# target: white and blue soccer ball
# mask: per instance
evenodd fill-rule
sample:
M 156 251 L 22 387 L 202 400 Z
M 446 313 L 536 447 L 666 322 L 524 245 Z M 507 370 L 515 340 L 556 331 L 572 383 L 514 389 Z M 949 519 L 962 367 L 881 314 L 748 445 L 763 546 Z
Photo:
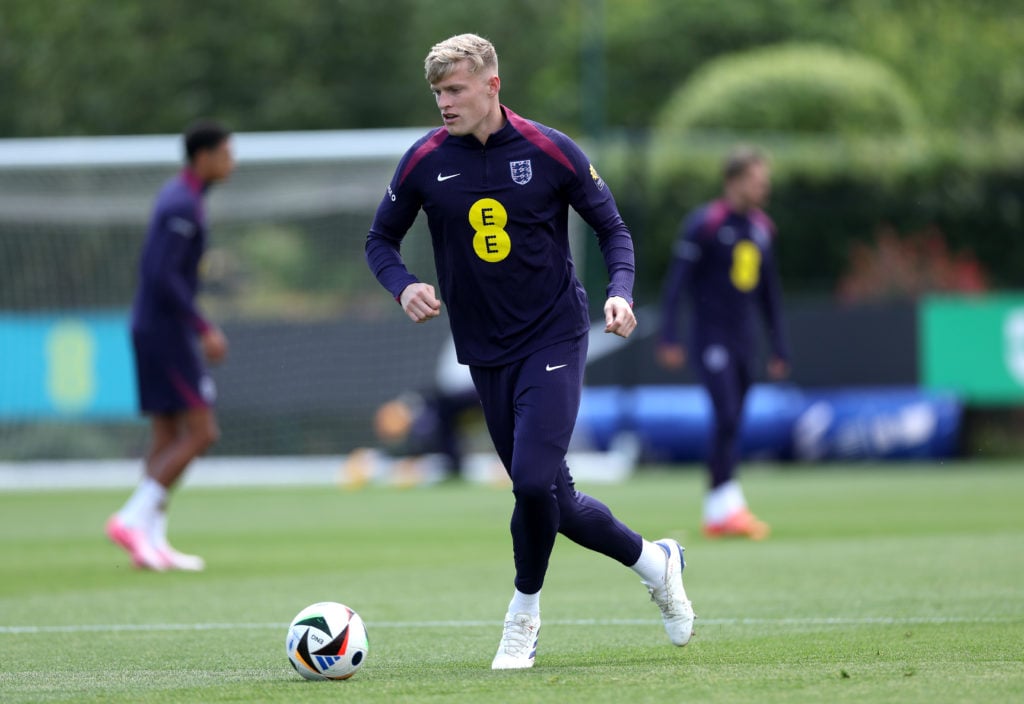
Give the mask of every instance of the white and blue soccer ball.
M 286 650 L 289 661 L 301 676 L 310 680 L 344 680 L 352 676 L 364 664 L 368 651 L 368 637 L 362 618 L 353 610 L 344 604 L 333 602 L 319 602 L 306 607 L 297 614 L 289 626 L 286 642 Z

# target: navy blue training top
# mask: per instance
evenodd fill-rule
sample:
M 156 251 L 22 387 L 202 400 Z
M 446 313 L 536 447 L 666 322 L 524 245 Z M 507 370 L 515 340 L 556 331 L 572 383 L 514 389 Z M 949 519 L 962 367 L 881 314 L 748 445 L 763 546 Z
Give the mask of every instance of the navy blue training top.
M 778 357 L 788 360 L 788 351 L 781 324 L 780 285 L 772 250 L 775 227 L 770 218 L 759 209 L 744 214 L 732 210 L 724 200 L 716 200 L 694 211 L 683 223 L 666 282 L 663 301 L 661 339 L 665 342 L 678 342 L 677 324 L 681 297 L 685 293 L 692 302 L 691 334 L 694 344 L 701 346 L 708 343 L 725 344 L 737 354 L 750 355 L 754 349 L 754 311 L 759 309 L 765 323 L 773 352 Z
M 186 169 L 162 186 L 154 205 L 140 259 L 139 279 L 133 306 L 132 329 L 137 332 L 173 335 L 191 335 L 204 332 L 209 326 L 198 310 L 195 300 L 199 288 L 198 267 L 207 241 L 207 228 L 203 202 L 203 184 L 192 171 Z
M 366 241 L 366 260 L 377 279 L 397 300 L 407 286 L 420 280 L 407 269 L 400 255 L 400 244 L 421 209 L 425 212 L 432 240 L 440 297 L 446 304 L 459 363 L 480 366 L 509 364 L 547 346 L 583 335 L 590 329 L 586 294 L 575 273 L 568 237 L 568 206 L 572 206 L 595 232 L 609 272 L 608 296 L 620 296 L 631 303 L 634 274 L 633 242 L 608 188 L 580 148 L 565 135 L 549 127 L 524 119 L 502 106 L 507 123 L 482 144 L 473 136 L 450 136 L 445 128 L 434 130 L 416 142 L 404 155 L 377 211 Z

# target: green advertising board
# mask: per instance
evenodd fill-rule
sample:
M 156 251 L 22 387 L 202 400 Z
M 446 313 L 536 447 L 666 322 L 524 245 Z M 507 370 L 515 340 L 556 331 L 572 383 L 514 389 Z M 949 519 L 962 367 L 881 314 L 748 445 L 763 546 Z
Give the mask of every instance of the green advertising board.
M 957 391 L 968 402 L 997 405 L 1012 405 L 1024 403 L 1024 295 L 988 295 L 969 297 L 938 296 L 926 298 L 920 307 L 920 364 L 922 383 L 929 388 Z

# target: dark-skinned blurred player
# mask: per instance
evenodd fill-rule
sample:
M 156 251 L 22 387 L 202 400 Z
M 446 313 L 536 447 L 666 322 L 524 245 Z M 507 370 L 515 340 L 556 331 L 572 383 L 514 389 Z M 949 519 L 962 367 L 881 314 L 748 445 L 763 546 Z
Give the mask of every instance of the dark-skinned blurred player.
M 145 460 L 145 476 L 123 507 L 106 522 L 107 537 L 129 553 L 136 567 L 157 571 L 172 570 L 200 571 L 206 566 L 201 557 L 176 551 L 167 540 L 167 508 L 169 494 L 192 461 L 206 451 L 220 436 L 214 411 L 215 387 L 202 359 L 217 364 L 227 355 L 227 340 L 219 328 L 204 317 L 195 303 L 199 287 L 198 267 L 209 236 L 203 197 L 210 186 L 229 177 L 235 167 L 230 132 L 217 122 L 203 120 L 189 126 L 184 136 L 186 164 L 180 173 L 163 185 L 154 205 L 140 259 L 139 280 L 133 305 L 132 334 L 141 412 L 150 418 L 152 438 Z

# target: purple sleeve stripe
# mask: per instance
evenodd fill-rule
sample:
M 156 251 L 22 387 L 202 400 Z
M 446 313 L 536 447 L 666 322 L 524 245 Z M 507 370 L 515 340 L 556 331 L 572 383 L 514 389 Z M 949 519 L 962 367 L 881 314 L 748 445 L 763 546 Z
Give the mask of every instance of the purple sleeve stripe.
M 754 210 L 751 215 L 751 219 L 755 221 L 769 232 L 772 236 L 776 236 L 776 231 L 775 224 L 769 216 L 761 210 Z
M 507 119 L 512 123 L 513 127 L 529 141 L 573 173 L 578 175 L 574 166 L 565 154 L 550 138 L 545 135 L 531 122 L 519 116 L 506 107 L 505 111 Z
M 398 180 L 396 186 L 400 186 L 411 171 L 426 155 L 438 147 L 448 135 L 447 130 L 443 127 L 436 130 L 420 147 L 413 152 L 402 171 Z
M 701 234 L 710 234 L 716 232 L 728 216 L 729 212 L 728 205 L 722 200 L 715 200 L 707 208 L 704 215 L 704 222 L 700 229 Z
M 186 167 L 179 173 L 182 180 L 190 192 L 197 198 L 201 197 L 203 192 L 203 182 L 190 167 Z

